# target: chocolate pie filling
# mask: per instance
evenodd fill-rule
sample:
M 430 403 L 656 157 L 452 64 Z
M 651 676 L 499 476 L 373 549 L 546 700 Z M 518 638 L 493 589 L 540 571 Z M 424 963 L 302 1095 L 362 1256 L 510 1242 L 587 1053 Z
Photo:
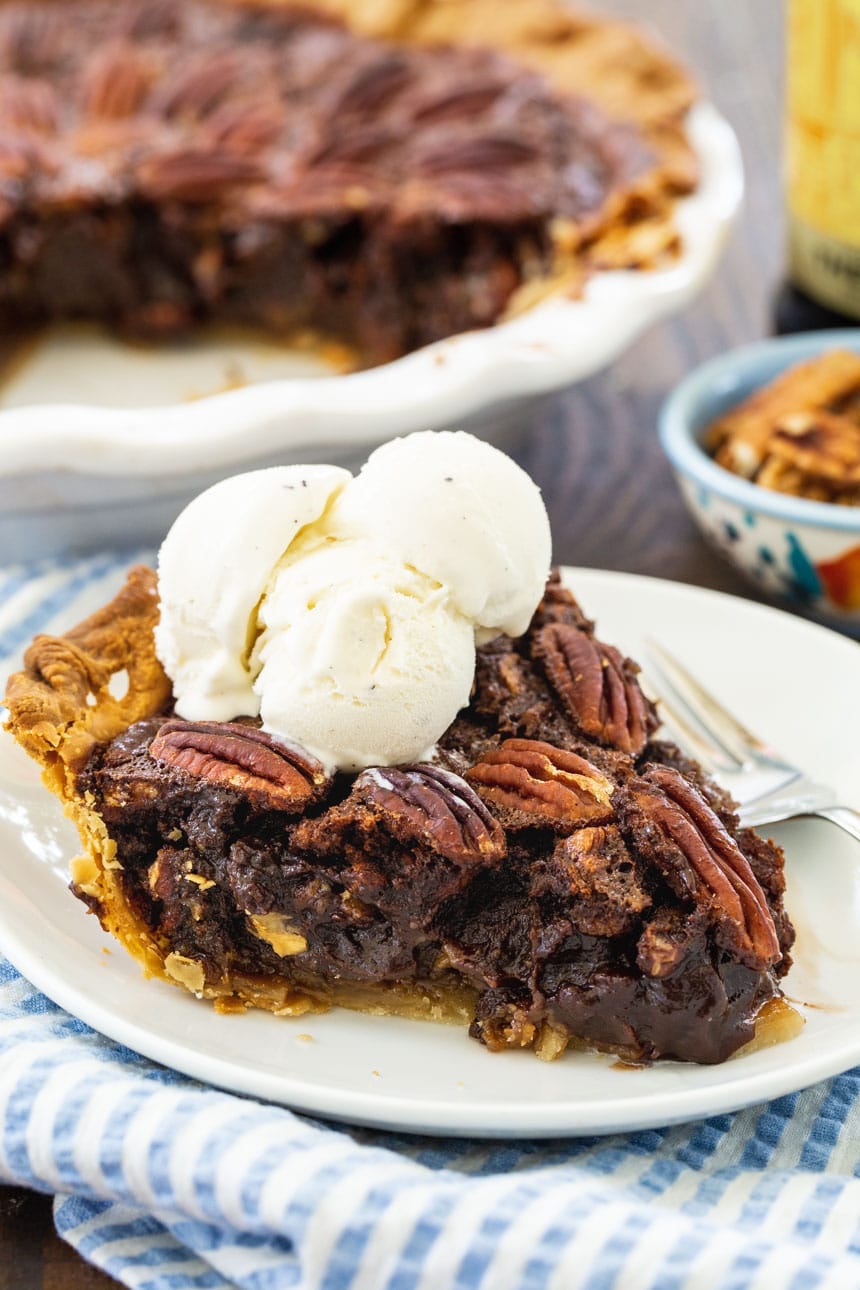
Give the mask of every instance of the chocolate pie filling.
M 598 640 L 570 594 L 553 578 L 528 632 L 516 641 L 504 636 L 480 650 L 472 700 L 441 739 L 434 762 L 330 777 L 302 748 L 276 743 L 248 719 L 225 724 L 185 722 L 166 713 L 137 722 L 110 742 L 96 745 L 76 779 L 75 790 L 102 819 L 117 848 L 111 867 L 133 914 L 196 992 L 229 997 L 234 980 L 290 985 L 319 1002 L 374 986 L 383 1010 L 386 990 L 404 984 L 471 1017 L 471 1035 L 493 1049 L 530 1045 L 552 1057 L 571 1039 L 647 1060 L 663 1056 L 718 1063 L 751 1038 L 761 1006 L 779 994 L 777 980 L 789 968 L 793 929 L 783 909 L 783 859 L 778 847 L 739 827 L 730 800 L 672 745 L 655 741 L 656 714 L 638 686 L 636 665 Z M 104 916 L 100 900 L 82 885 L 77 892 Z
M 415 45 L 360 35 L 311 6 L 152 0 L 8 0 L 0 5 L 0 330 L 15 330 L 60 319 L 96 319 L 138 335 L 173 336 L 208 322 L 239 324 L 290 338 L 313 332 L 346 344 L 366 361 L 382 361 L 454 332 L 494 323 L 522 286 L 578 268 L 585 277 L 599 237 L 612 231 L 604 255 L 624 266 L 652 265 L 678 238 L 668 228 L 672 198 L 695 183 L 689 160 L 677 167 L 685 79 L 657 56 L 647 85 L 648 54 L 611 56 L 611 83 L 634 92 L 640 68 L 646 98 L 664 78 L 670 106 L 651 131 L 609 117 L 590 98 L 556 90 L 548 78 L 505 53 L 474 47 Z M 593 33 L 596 24 L 568 19 L 571 41 Z M 672 166 L 659 155 L 665 139 L 673 144 Z M 563 23 L 550 62 L 565 40 Z

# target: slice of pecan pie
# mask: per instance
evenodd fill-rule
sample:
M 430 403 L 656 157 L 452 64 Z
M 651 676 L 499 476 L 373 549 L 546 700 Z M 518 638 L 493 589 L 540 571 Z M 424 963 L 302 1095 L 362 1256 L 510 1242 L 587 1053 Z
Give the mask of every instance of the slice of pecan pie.
M 653 267 L 678 251 L 674 201 L 696 184 L 696 168 L 682 122 L 694 95 L 686 75 L 631 28 L 570 12 L 559 4 L 526 0 L 457 0 L 365 5 L 364 0 L 272 4 L 211 0 L 3 0 L 0 17 L 0 331 L 62 319 L 95 319 L 140 335 L 172 336 L 209 322 L 239 324 L 290 338 L 317 334 L 345 345 L 368 362 L 385 360 L 445 335 L 491 323 L 556 287 L 575 292 L 595 267 Z
M 159 610 L 154 572 L 138 567 L 113 603 L 62 638 L 38 636 L 8 688 L 9 729 L 38 762 L 80 829 L 87 855 L 73 864 L 73 890 L 146 968 L 227 1009 L 253 1004 L 286 1016 L 334 1004 L 462 1022 L 491 1050 L 524 1045 L 553 1058 L 572 1040 L 643 1060 L 664 1056 L 718 1063 L 749 1040 L 789 964 L 793 930 L 783 908 L 783 857 L 778 847 L 739 827 L 730 799 L 672 745 L 654 740 L 658 718 L 639 686 L 636 665 L 601 640 L 555 574 L 526 634 L 516 640 L 503 635 L 480 649 L 471 701 L 446 731 L 431 762 L 332 775 L 303 748 L 269 737 L 253 719 L 193 723 L 174 716 L 170 685 L 154 653 L 153 632 Z M 125 698 L 113 698 L 109 680 L 124 668 L 130 680 Z

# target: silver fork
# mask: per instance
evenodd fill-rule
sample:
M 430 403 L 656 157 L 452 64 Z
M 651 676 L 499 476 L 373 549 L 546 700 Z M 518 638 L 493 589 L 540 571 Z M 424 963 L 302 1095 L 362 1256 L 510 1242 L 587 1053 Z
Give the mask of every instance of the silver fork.
M 840 803 L 834 790 L 811 779 L 798 767 L 790 763 L 772 747 L 746 729 L 674 656 L 655 640 L 647 643 L 649 662 L 648 678 L 656 698 L 683 746 L 733 795 L 739 806 L 743 826 L 759 826 L 801 816 L 817 816 L 832 822 L 860 842 L 860 811 Z

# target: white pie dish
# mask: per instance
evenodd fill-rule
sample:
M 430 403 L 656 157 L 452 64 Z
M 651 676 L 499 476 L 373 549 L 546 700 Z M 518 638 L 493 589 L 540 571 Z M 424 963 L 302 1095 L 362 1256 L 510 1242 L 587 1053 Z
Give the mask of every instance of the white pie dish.
M 689 115 L 688 132 L 700 161 L 701 185 L 676 211 L 684 252 L 670 268 L 651 272 L 614 271 L 594 275 L 580 301 L 554 297 L 509 322 L 445 339 L 388 364 L 349 375 L 319 374 L 327 369 L 294 352 L 240 340 L 205 342 L 184 351 L 151 352 L 82 333 L 49 334 L 16 363 L 0 390 L 0 560 L 13 561 L 99 546 L 157 541 L 190 497 L 222 476 L 275 463 L 321 460 L 356 465 L 376 443 L 418 429 L 464 428 L 502 445 L 526 424 L 539 400 L 597 371 L 612 360 L 650 324 L 687 304 L 710 276 L 742 196 L 743 174 L 738 144 L 729 126 L 711 105 L 700 102 Z M 217 394 L 234 383 L 237 366 L 247 383 Z

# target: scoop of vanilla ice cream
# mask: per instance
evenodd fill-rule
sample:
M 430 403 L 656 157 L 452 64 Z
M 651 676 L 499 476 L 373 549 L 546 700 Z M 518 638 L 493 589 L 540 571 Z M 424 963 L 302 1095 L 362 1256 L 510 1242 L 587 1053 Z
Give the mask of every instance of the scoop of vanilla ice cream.
M 156 634 L 156 651 L 173 683 L 177 714 L 188 719 L 226 721 L 243 714 L 260 715 L 268 732 L 302 743 L 329 768 L 348 770 L 422 760 L 468 701 L 475 665 L 475 645 L 503 631 L 516 635 L 524 631 L 542 594 L 550 563 L 550 532 L 539 489 L 508 457 L 465 433 L 422 433 L 387 444 L 373 454 L 358 477 L 330 466 L 290 466 L 240 475 L 214 486 L 189 505 L 169 532 L 158 559 L 162 617 Z
M 422 760 L 468 699 L 475 666 L 474 630 L 471 622 L 450 605 L 445 589 L 382 550 L 378 539 L 328 539 L 312 550 L 288 554 L 278 570 L 260 610 L 261 635 L 254 656 L 260 667 L 254 684 L 265 729 L 296 739 L 328 766 L 347 770 Z
M 254 673 L 250 655 L 256 636 L 256 611 L 278 561 L 305 527 L 318 521 L 352 476 L 344 469 L 320 465 L 277 467 L 235 476 L 218 483 L 195 498 L 178 517 L 163 544 L 159 556 L 160 621 L 155 633 L 157 654 L 173 684 L 177 712 L 186 719 L 224 721 L 242 714 L 257 715 L 260 700 L 252 687 Z
M 475 626 L 479 644 L 502 632 L 517 636 L 526 629 L 543 591 L 552 558 L 549 520 L 538 488 L 526 473 L 502 452 L 464 432 L 421 432 L 386 443 L 371 455 L 360 473 L 339 496 L 330 514 L 331 529 L 347 538 L 383 534 L 390 557 L 414 567 L 449 590 L 452 603 Z

